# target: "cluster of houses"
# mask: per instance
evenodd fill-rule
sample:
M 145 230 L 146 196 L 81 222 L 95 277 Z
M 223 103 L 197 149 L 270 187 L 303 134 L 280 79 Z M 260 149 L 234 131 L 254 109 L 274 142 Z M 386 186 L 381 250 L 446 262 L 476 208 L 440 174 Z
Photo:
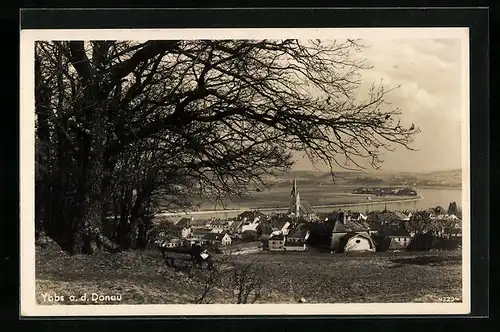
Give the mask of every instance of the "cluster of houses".
M 252 236 L 256 239 L 258 233 L 257 229 L 264 215 L 255 211 L 246 211 L 234 219 L 222 220 L 214 218 L 206 220 L 196 220 L 193 218 L 185 218 L 175 221 L 171 221 L 164 226 L 162 234 L 169 239 L 166 246 L 171 247 L 190 245 L 196 242 L 213 246 L 221 246 L 223 247 L 230 246 L 234 240 L 240 240 L 245 238 L 245 236 Z
M 417 233 L 421 234 L 422 230 L 417 228 L 409 221 L 412 216 L 411 212 L 390 211 L 372 212 L 365 215 L 361 213 L 352 211 L 338 211 L 317 214 L 306 204 L 300 202 L 300 196 L 295 182 L 294 182 L 289 213 L 265 215 L 257 211 L 248 211 L 244 212 L 234 219 L 222 220 L 218 219 L 198 220 L 191 218 L 184 218 L 170 223 L 163 229 L 169 240 L 167 246 L 171 247 L 182 246 L 188 246 L 196 242 L 209 245 L 223 247 L 230 246 L 236 242 L 249 241 L 260 241 L 265 249 L 272 251 L 306 251 L 311 246 L 327 248 L 332 252 L 371 251 L 406 250 Z M 454 238 L 461 237 L 461 220 L 453 215 L 444 214 L 440 215 L 430 214 L 429 218 L 438 226 L 433 232 L 441 237 Z
M 325 247 L 334 252 L 369 251 L 407 250 L 417 235 L 425 235 L 427 230 L 416 229 L 414 224 L 410 222 L 411 214 L 398 211 L 389 211 L 385 210 L 380 212 L 372 212 L 366 215 L 358 212 L 344 211 L 338 211 L 322 215 L 323 222 L 308 222 L 302 223 L 287 229 L 288 233 L 280 232 L 273 232 L 269 238 L 267 248 L 271 251 L 306 251 L 308 246 Z M 454 215 L 431 215 L 430 219 L 435 225 L 433 235 L 443 239 L 451 239 L 460 240 L 462 232 L 460 219 Z
M 347 211 L 335 211 L 330 213 L 318 214 L 322 221 L 312 222 L 305 219 L 298 219 L 291 215 L 281 214 L 264 215 L 256 211 L 246 211 L 235 219 L 225 220 L 216 219 L 204 220 L 195 220 L 191 218 L 183 218 L 164 227 L 164 233 L 169 239 L 167 247 L 189 246 L 196 242 L 212 246 L 225 247 L 244 241 L 259 241 L 263 244 L 263 248 L 270 251 L 306 251 L 311 246 L 327 247 L 333 252 L 404 250 L 407 249 L 415 235 L 423 231 L 415 229 L 410 221 L 411 213 L 384 210 L 380 212 L 363 213 Z M 444 238 L 461 238 L 461 220 L 453 215 L 429 215 L 439 225 L 443 225 L 433 233 Z
M 357 188 L 352 191 L 352 193 L 357 194 L 370 194 L 378 196 L 385 196 L 389 195 L 400 196 L 417 196 L 417 192 L 413 189 L 405 187 L 394 187 L 396 188 L 388 187 L 377 187 L 375 188 Z

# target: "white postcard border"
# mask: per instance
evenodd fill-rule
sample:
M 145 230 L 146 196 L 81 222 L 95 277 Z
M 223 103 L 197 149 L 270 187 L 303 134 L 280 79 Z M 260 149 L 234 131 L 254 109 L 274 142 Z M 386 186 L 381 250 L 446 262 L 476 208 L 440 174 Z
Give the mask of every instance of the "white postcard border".
M 470 170 L 469 131 L 469 28 L 312 28 L 310 29 L 119 29 L 69 30 L 22 30 L 20 41 L 20 274 L 20 316 L 126 316 L 159 315 L 163 316 L 262 315 L 412 315 L 468 314 L 470 310 Z M 177 305 L 40 305 L 36 303 L 35 290 L 34 191 L 34 138 L 35 134 L 34 91 L 34 42 L 38 40 L 139 40 L 182 39 L 262 39 L 295 38 L 301 39 L 314 38 L 334 39 L 339 38 L 381 39 L 457 38 L 462 40 L 462 176 L 463 222 L 462 279 L 463 303 L 359 303 L 337 304 L 261 304 L 241 305 L 225 304 Z

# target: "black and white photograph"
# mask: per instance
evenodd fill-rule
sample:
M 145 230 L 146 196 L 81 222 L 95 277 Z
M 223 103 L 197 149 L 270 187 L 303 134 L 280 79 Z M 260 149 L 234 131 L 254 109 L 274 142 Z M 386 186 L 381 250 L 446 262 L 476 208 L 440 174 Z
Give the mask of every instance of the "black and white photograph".
M 22 311 L 45 315 L 124 315 L 128 314 L 177 315 L 391 313 L 464 314 L 470 311 L 469 256 L 469 41 L 467 28 L 367 28 L 359 29 L 261 29 L 33 30 L 21 32 L 21 274 Z

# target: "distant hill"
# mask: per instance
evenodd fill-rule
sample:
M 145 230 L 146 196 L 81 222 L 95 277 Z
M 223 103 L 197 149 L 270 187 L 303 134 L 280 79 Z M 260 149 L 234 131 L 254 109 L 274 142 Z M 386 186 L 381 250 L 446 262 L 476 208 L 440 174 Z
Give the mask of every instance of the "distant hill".
M 430 187 L 461 187 L 462 181 L 462 173 L 460 169 L 452 170 L 419 173 L 413 172 L 392 172 L 376 171 L 372 172 L 354 171 L 340 171 L 335 173 L 335 183 L 339 185 L 360 186 L 377 186 L 392 185 Z M 300 183 L 305 184 L 332 184 L 333 180 L 332 175 L 328 172 L 300 170 L 277 174 L 270 182 L 275 185 L 289 185 L 294 178 Z

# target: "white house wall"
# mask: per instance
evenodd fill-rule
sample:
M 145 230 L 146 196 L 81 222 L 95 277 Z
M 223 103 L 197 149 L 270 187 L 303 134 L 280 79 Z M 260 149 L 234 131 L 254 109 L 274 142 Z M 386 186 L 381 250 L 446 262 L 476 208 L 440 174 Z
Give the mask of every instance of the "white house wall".
M 375 251 L 373 247 L 371 242 L 367 239 L 363 237 L 357 237 L 355 236 L 348 240 L 344 250 L 345 252 L 356 251 Z M 359 240 L 359 243 L 356 242 Z
M 301 246 L 286 246 L 284 247 L 285 251 L 305 251 L 306 249 L 305 245 Z

